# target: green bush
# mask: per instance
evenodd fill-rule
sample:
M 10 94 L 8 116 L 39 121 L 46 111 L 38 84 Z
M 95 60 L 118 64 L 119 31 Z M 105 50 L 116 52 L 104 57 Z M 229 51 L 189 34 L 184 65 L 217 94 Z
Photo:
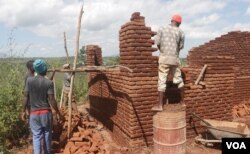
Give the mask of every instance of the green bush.
M 21 137 L 22 136 L 27 132 L 27 128 L 20 119 L 19 117 L 21 109 L 22 103 L 23 94 L 22 93 L 24 85 L 23 77 L 24 71 L 24 65 L 25 64 L 21 65 L 18 63 L 12 62 L 8 63 L 4 62 L 6 63 L 0 63 L 1 67 L 0 66 L 0 71 L 4 73 L 0 77 L 0 129 L 0 151 L 5 151 L 8 146 L 9 142 L 13 142 L 10 144 L 17 146 L 21 144 L 16 139 L 17 137 Z
M 76 97 L 78 103 L 79 102 L 83 102 L 87 99 L 88 85 L 87 78 L 87 74 L 85 73 L 77 73 L 75 77 L 74 88 L 74 93 Z

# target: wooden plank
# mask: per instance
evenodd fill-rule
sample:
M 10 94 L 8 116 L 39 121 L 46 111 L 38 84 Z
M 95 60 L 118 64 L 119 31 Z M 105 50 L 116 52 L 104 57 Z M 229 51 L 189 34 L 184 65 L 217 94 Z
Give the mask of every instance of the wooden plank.
M 122 68 L 130 72 L 133 72 L 133 70 L 127 67 L 118 65 L 114 65 L 116 66 L 86 66 L 74 69 L 49 69 L 48 72 L 54 72 L 52 71 L 59 72 L 88 72 L 103 71 L 116 71 L 121 69 Z
M 207 67 L 207 64 L 205 64 L 200 73 L 196 81 L 195 80 L 195 85 L 198 85 L 201 79 L 202 78 Z
M 63 92 L 64 88 L 64 84 L 63 83 L 62 88 L 60 100 L 60 107 L 59 105 L 60 109 L 61 109 L 63 101 L 63 97 L 64 93 Z

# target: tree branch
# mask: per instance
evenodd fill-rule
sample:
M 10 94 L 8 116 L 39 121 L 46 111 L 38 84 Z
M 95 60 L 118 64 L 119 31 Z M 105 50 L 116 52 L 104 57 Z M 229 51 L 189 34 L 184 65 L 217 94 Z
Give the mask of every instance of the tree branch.
M 69 65 L 69 56 L 67 48 L 66 36 L 66 32 L 64 32 L 64 47 L 67 58 L 67 62 Z

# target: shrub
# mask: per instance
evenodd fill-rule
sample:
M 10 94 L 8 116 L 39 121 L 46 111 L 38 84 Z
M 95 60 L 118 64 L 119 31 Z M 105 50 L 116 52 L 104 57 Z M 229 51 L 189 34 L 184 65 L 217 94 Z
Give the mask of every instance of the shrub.
M 1 75 L 0 86 L 0 140 L 0 151 L 5 151 L 7 146 L 7 149 L 10 144 L 17 146 L 21 144 L 17 139 L 24 135 L 27 131 L 27 127 L 22 121 L 21 122 L 19 117 L 21 109 L 22 103 L 23 94 L 22 93 L 24 85 L 23 77 L 24 67 L 25 66 L 23 63 L 23 67 L 19 64 L 14 62 L 6 63 L 1 63 L 0 71 L 5 73 Z

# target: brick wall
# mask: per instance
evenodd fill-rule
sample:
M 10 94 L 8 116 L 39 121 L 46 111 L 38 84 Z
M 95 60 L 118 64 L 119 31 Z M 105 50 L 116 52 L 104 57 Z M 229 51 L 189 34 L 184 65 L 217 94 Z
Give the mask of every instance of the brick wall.
M 102 52 L 100 47 L 96 45 L 89 45 L 86 47 L 86 51 L 87 57 L 86 64 L 89 66 L 98 66 L 102 65 Z
M 158 73 L 157 66 L 158 58 L 151 54 L 157 49 L 152 47 L 154 43 L 151 37 L 155 35 L 151 28 L 146 26 L 144 17 L 140 16 L 140 13 L 137 12 L 132 14 L 130 21 L 122 26 L 119 32 L 120 48 L 120 65 L 126 66 L 133 70 L 133 72 L 128 72 L 124 69 L 117 71 L 111 71 L 95 73 L 89 73 L 89 90 L 90 112 L 100 120 L 111 130 L 113 138 L 121 144 L 128 146 L 152 145 L 153 126 L 152 119 L 153 113 L 151 109 L 154 104 L 158 102 L 157 85 Z M 191 50 L 187 56 L 188 66 L 182 69 L 185 82 L 185 96 L 184 100 L 187 106 L 187 121 L 191 113 L 195 112 L 202 117 L 223 120 L 231 120 L 231 109 L 233 105 L 249 100 L 250 78 L 249 66 L 250 60 L 250 32 L 231 32 L 207 43 Z M 101 53 L 95 50 L 101 51 L 99 47 L 87 47 L 87 56 L 92 58 L 88 58 L 88 65 L 101 64 Z M 179 92 L 175 85 L 171 84 L 171 78 L 169 75 L 168 88 L 166 93 L 169 103 L 177 103 L 180 99 Z M 202 80 L 205 85 L 194 85 L 195 80 L 197 79 L 204 64 L 208 65 L 205 75 Z M 194 136 L 194 132 L 188 124 L 187 131 L 188 137 Z M 99 57 L 98 63 L 94 62 L 92 57 Z M 95 56 L 91 55 L 93 52 Z
M 132 15 L 130 21 L 122 26 L 119 33 L 120 47 L 120 65 L 126 66 L 133 70 L 133 72 L 128 72 L 124 69 L 116 72 L 92 73 L 89 82 L 89 95 L 91 107 L 91 113 L 103 121 L 106 125 L 113 133 L 113 137 L 120 143 L 128 146 L 147 145 L 152 144 L 152 119 L 153 113 L 151 112 L 151 108 L 156 101 L 157 95 L 157 57 L 152 56 L 152 52 L 158 50 L 152 47 L 154 41 L 150 38 L 156 34 L 150 30 L 152 29 L 145 25 L 144 17 L 140 16 L 140 13 L 137 12 Z
M 232 120 L 231 110 L 233 105 L 245 102 L 249 102 L 250 96 L 249 94 L 250 90 L 250 83 L 249 85 L 250 78 L 249 73 L 250 65 L 250 32 L 231 32 L 215 39 L 198 47 L 192 49 L 189 53 L 187 59 L 188 63 L 188 67 L 184 68 L 188 70 L 185 76 L 194 76 L 195 78 L 191 80 L 187 81 L 185 94 L 185 102 L 187 105 L 187 118 L 191 112 L 195 112 L 204 118 L 216 119 L 221 120 Z M 194 70 L 201 69 L 205 64 L 209 65 L 208 66 L 203 80 L 206 86 L 194 86 L 193 84 L 198 75 Z M 194 134 L 188 126 L 188 136 L 192 136 Z

